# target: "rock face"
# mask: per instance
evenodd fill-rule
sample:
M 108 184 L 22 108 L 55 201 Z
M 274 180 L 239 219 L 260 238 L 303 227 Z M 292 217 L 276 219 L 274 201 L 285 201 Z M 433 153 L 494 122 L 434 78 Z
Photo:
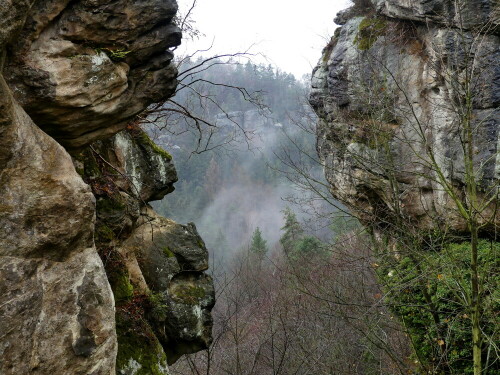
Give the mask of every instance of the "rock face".
M 30 116 L 37 119 L 37 125 L 67 148 L 79 148 L 97 139 L 112 135 L 125 127 L 128 121 L 150 104 L 172 95 L 176 86 L 176 69 L 171 63 L 173 55 L 168 49 L 180 44 L 181 32 L 172 22 L 177 9 L 176 0 L 151 0 L 138 2 L 125 0 L 99 2 L 90 0 L 73 1 L 62 0 L 58 1 L 34 1 L 28 13 L 24 0 L 14 6 L 8 6 L 3 12 L 14 20 L 8 21 L 20 36 L 10 41 L 9 55 L 4 74 L 16 98 Z M 26 17 L 23 27 L 19 27 L 22 17 Z
M 373 0 L 372 2 L 377 11 L 381 14 L 395 19 L 437 23 L 442 25 L 447 24 L 454 27 L 459 27 L 467 29 L 477 26 L 482 26 L 486 24 L 491 23 L 493 27 L 498 27 L 500 23 L 498 2 L 494 0 L 453 1 L 439 0 Z
M 167 354 L 169 364 L 173 363 L 183 354 L 188 354 L 207 348 L 211 341 L 212 320 L 210 313 L 215 301 L 213 284 L 211 278 L 203 273 L 208 267 L 208 252 L 193 224 L 181 225 L 157 215 L 151 208 L 145 207 L 141 213 L 141 217 L 133 234 L 120 246 L 119 251 L 127 261 L 132 286 L 136 285 L 140 288 L 146 285 L 149 296 L 154 295 L 154 300 L 148 316 L 149 324 Z
M 16 1 L 0 0 L 0 374 L 104 374 L 168 374 L 168 365 L 181 355 L 206 347 L 211 339 L 211 308 L 214 302 L 212 280 L 203 273 L 208 264 L 208 253 L 193 224 L 184 226 L 158 216 L 146 203 L 172 192 L 177 177 L 171 156 L 159 147 L 131 120 L 151 103 L 160 101 L 172 95 L 177 83 L 170 48 L 180 44 L 180 32 L 173 22 L 177 7 L 175 0 L 108 0 L 104 1 L 84 0 Z
M 499 31 L 500 9 L 498 2 L 486 0 L 468 1 L 466 6 L 474 8 L 473 12 L 455 9 L 446 1 L 372 0 L 372 6 L 365 9 L 350 9 L 339 14 L 336 20 L 342 24 L 326 48 L 313 74 L 310 101 L 319 117 L 317 150 L 325 165 L 325 173 L 335 197 L 349 206 L 363 222 L 382 229 L 392 225 L 395 217 L 403 218 L 416 227 L 427 231 L 437 228 L 462 232 L 468 229 L 446 189 L 450 189 L 462 200 L 466 176 L 464 168 L 463 131 L 468 117 L 474 139 L 474 169 L 479 177 L 479 197 L 483 202 L 492 199 L 483 211 L 480 221 L 487 231 L 500 220 L 495 210 L 499 163 L 498 159 L 500 84 L 500 50 Z M 469 103 L 458 98 L 470 97 Z
M 95 201 L 89 188 L 76 172 L 69 155 L 60 145 L 40 130 L 15 101 L 5 83 L 0 76 L 0 131 L 1 137 L 0 160 L 0 260 L 0 338 L 0 374 L 64 374 L 114 374 L 116 342 L 113 296 L 100 259 L 93 244 L 94 211 Z
M 174 363 L 182 354 L 192 353 L 205 348 L 210 344 L 212 323 L 210 311 L 214 303 L 214 293 L 212 279 L 203 273 L 208 267 L 208 252 L 193 224 L 181 225 L 158 215 L 146 202 L 159 199 L 172 190 L 177 177 L 170 155 L 154 144 L 145 132 L 134 126 L 130 126 L 110 139 L 96 142 L 75 158 L 78 169 L 92 188 L 97 201 L 96 245 L 105 263 L 106 272 L 116 299 L 118 344 L 117 373 L 126 375 L 135 368 L 136 374 L 165 374 L 168 364 Z

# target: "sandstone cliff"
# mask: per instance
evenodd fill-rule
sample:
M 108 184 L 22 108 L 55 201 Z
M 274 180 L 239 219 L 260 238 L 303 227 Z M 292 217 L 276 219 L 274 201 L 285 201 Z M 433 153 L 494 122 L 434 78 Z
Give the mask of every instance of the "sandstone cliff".
M 310 101 L 319 117 L 317 150 L 325 165 L 325 173 L 335 197 L 349 206 L 364 223 L 380 230 L 394 226 L 397 220 L 403 220 L 411 227 L 427 231 L 437 229 L 458 232 L 467 231 L 467 226 L 451 196 L 463 200 L 467 176 L 464 160 L 464 123 L 470 124 L 475 142 L 473 163 L 478 182 L 479 200 L 487 203 L 478 219 L 485 232 L 491 232 L 500 219 L 497 213 L 498 162 L 500 83 L 500 42 L 499 38 L 500 10 L 498 2 L 492 0 L 456 1 L 437 1 L 372 0 L 355 2 L 360 5 L 339 13 L 335 21 L 341 25 L 329 43 L 313 73 Z
M 174 0 L 149 0 L 138 2 L 126 0 L 93 1 L 89 0 L 18 1 L 0 0 L 0 291 L 0 374 L 168 374 L 168 365 L 181 355 L 206 347 L 211 338 L 210 310 L 214 302 L 212 281 L 203 271 L 208 267 L 208 252 L 194 225 L 181 225 L 157 215 L 146 203 L 172 191 L 177 178 L 170 155 L 154 144 L 132 120 L 151 103 L 168 98 L 176 88 L 176 73 L 170 49 L 180 43 L 181 33 L 173 21 L 177 8 Z

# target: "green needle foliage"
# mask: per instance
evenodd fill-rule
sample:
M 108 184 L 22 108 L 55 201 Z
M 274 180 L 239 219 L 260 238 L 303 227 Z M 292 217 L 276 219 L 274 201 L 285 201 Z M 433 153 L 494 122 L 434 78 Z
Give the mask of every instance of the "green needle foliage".
M 253 233 L 251 242 L 250 251 L 255 254 L 261 259 L 263 259 L 268 251 L 267 242 L 262 236 L 261 230 L 258 226 Z

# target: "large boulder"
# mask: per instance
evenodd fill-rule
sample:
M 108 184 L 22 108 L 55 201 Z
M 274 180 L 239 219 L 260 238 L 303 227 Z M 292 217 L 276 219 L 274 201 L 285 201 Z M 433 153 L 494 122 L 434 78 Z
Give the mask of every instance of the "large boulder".
M 208 268 L 208 252 L 204 243 L 193 224 L 181 225 L 158 215 L 149 206 L 142 209 L 142 215 L 132 236 L 122 243 L 118 250 L 126 260 L 132 285 L 143 286 L 142 280 L 146 282 L 148 292 L 154 299 L 149 321 L 153 331 L 166 352 L 169 364 L 173 363 L 183 354 L 193 353 L 207 348 L 211 341 L 212 319 L 210 313 L 215 301 L 214 289 L 212 279 L 203 272 Z M 137 268 L 140 272 L 138 278 Z

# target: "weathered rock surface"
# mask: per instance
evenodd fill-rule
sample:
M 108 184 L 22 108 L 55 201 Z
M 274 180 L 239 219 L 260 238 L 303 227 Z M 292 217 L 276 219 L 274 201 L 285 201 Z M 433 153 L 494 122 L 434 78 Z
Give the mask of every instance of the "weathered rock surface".
M 10 40 L 4 74 L 16 98 L 29 115 L 36 120 L 36 124 L 68 149 L 79 148 L 97 139 L 106 137 L 118 132 L 126 126 L 127 122 L 153 102 L 157 102 L 172 95 L 177 84 L 175 67 L 170 63 L 174 55 L 167 49 L 180 44 L 181 32 L 172 22 L 177 9 L 176 0 L 150 0 L 138 2 L 127 0 L 105 1 L 101 2 L 89 0 L 65 1 L 34 1 L 27 12 L 27 2 L 21 1 L 11 5 L 4 11 L 9 25 L 20 37 Z M 21 29 L 23 17 L 27 18 Z
M 147 205 L 148 201 L 159 199 L 172 190 L 177 177 L 170 155 L 156 146 L 141 128 L 131 126 L 109 139 L 96 142 L 75 159 L 76 165 L 92 188 L 97 200 L 97 212 L 96 239 L 115 297 L 117 310 L 118 346 L 117 371 L 126 375 L 134 368 L 141 374 L 165 374 L 168 364 L 174 363 L 182 354 L 192 353 L 205 348 L 210 344 L 212 323 L 210 311 L 214 303 L 214 293 L 212 279 L 203 273 L 208 267 L 208 251 L 193 224 L 181 225 L 160 216 Z
M 172 191 L 177 177 L 171 156 L 159 147 L 137 126 L 129 122 L 149 105 L 171 96 L 177 83 L 170 48 L 180 44 L 180 31 L 172 22 L 178 6 L 174 0 L 48 0 L 21 1 L 0 0 L 0 374 L 164 375 L 169 373 L 167 363 L 175 361 L 179 355 L 201 349 L 209 343 L 211 332 L 210 310 L 213 304 L 213 287 L 211 279 L 203 273 L 208 264 L 206 248 L 193 225 L 182 226 L 155 214 L 146 204 Z M 158 253 L 158 245 L 172 250 Z M 165 263 L 169 268 L 154 268 Z
M 459 26 L 467 29 L 476 26 L 482 26 L 488 23 L 492 23 L 492 27 L 498 27 L 500 24 L 500 6 L 498 2 L 494 0 L 442 1 L 444 0 L 373 0 L 372 2 L 379 13 L 395 19 L 420 21 L 425 22 L 435 22 L 445 24 L 450 24 L 455 27 Z
M 4 81 L 0 76 L 0 197 L 0 317 L 0 374 L 113 374 L 115 366 L 116 339 L 113 297 L 100 259 L 93 243 L 94 209 L 95 203 L 91 191 L 76 172 L 69 155 L 62 147 L 38 128 L 12 97 Z
M 149 318 L 152 328 L 166 352 L 169 364 L 175 362 L 181 355 L 195 352 L 207 348 L 211 341 L 212 321 L 210 311 L 215 301 L 213 284 L 211 278 L 203 273 L 208 267 L 208 252 L 202 240 L 193 224 L 181 225 L 158 215 L 151 208 L 145 207 L 142 211 L 141 217 L 133 234 L 120 247 L 118 251 L 127 259 L 127 263 L 138 264 L 149 291 L 156 295 L 155 308 Z M 129 275 L 134 274 L 135 266 L 130 267 Z M 158 313 L 162 308 L 164 313 Z
M 485 200 L 495 194 L 498 181 L 498 151 L 500 119 L 500 44 L 498 32 L 498 2 L 485 0 L 466 2 L 477 11 L 458 11 L 447 6 L 453 2 L 437 1 L 373 0 L 373 9 L 363 16 L 357 16 L 351 11 L 344 12 L 337 17 L 343 25 L 329 43 L 313 73 L 310 101 L 319 117 L 317 150 L 325 165 L 325 173 L 335 197 L 349 206 L 364 222 L 380 227 L 391 226 L 393 216 L 403 217 L 420 229 L 449 229 L 460 232 L 468 230 L 454 203 L 445 192 L 436 171 L 442 172 L 445 181 L 461 196 L 465 184 L 464 157 L 461 139 L 461 126 L 464 104 L 457 100 L 462 95 L 467 72 L 473 72 L 470 79 L 471 115 L 475 140 L 475 169 L 480 175 L 480 198 Z M 480 220 L 482 224 L 500 222 L 494 203 L 484 210 Z M 481 33 L 476 32 L 475 26 L 481 26 Z M 467 46 L 474 53 L 467 55 Z

